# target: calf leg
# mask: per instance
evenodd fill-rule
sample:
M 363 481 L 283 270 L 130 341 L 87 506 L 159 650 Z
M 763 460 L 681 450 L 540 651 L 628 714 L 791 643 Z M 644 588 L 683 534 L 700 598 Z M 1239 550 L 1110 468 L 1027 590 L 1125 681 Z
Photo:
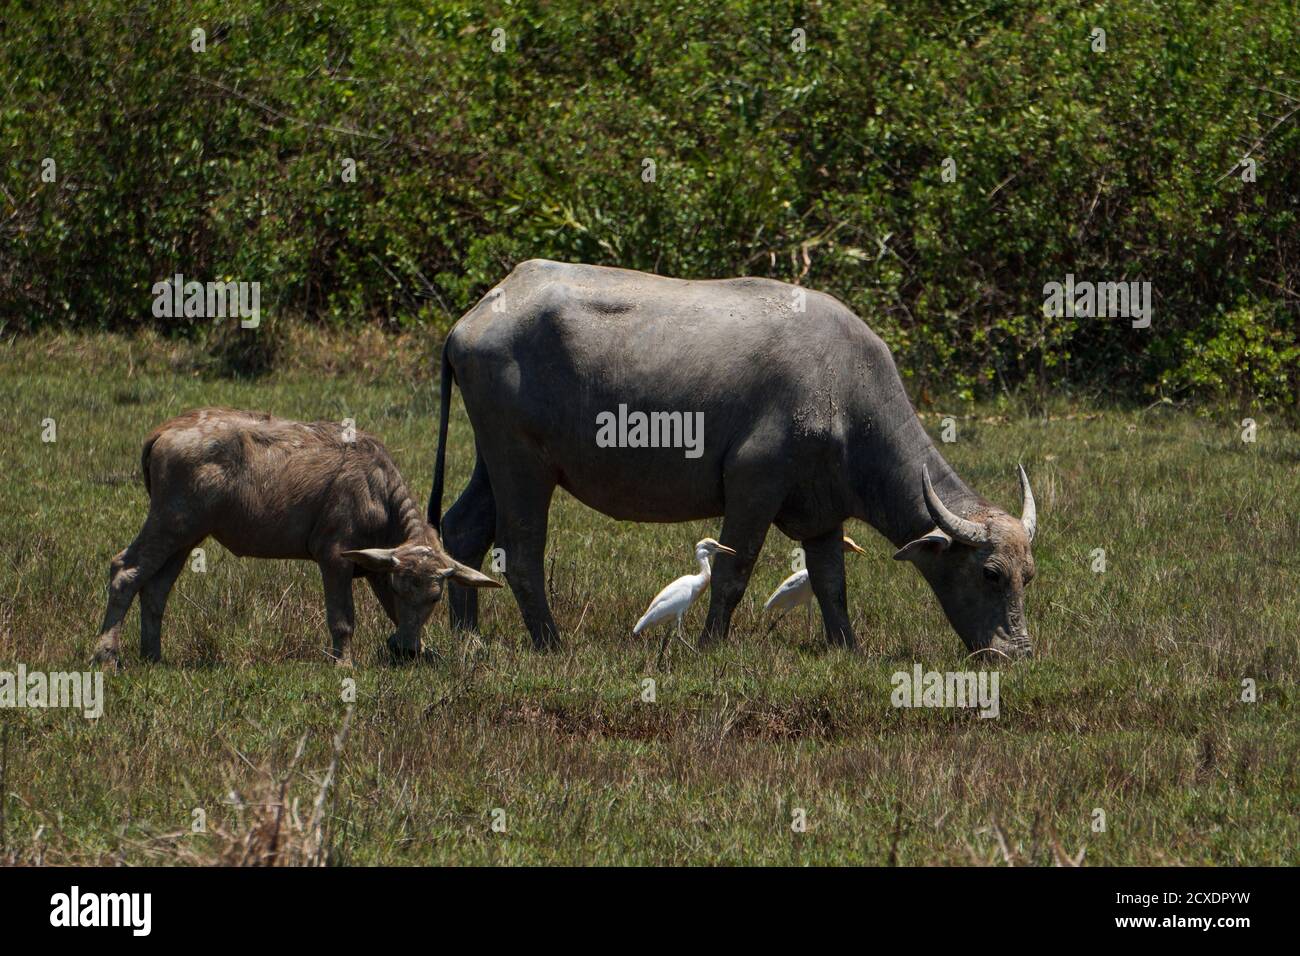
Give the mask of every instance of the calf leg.
M 838 526 L 830 532 L 803 542 L 812 589 L 822 612 L 827 640 L 830 645 L 852 649 L 856 647 L 856 641 L 848 615 L 842 526 Z
M 458 561 L 474 569 L 480 569 L 486 553 L 493 540 L 496 529 L 496 506 L 485 463 L 480 455 L 477 459 L 469 484 L 443 519 L 443 544 L 449 555 Z M 478 589 L 453 585 L 449 589 L 448 600 L 452 630 L 478 631 Z
M 178 534 L 172 518 L 163 516 L 151 509 L 142 529 L 130 546 L 113 558 L 110 569 L 107 606 L 93 658 L 95 664 L 117 665 L 120 657 L 120 628 L 135 595 L 168 561 L 183 545 L 189 534 Z
M 139 594 L 141 617 L 141 658 L 147 661 L 161 662 L 161 626 L 169 594 L 189 555 L 188 547 L 172 555 L 163 565 L 143 586 Z
M 352 586 L 353 578 L 353 566 L 348 562 L 338 563 L 320 563 L 325 596 L 327 625 L 332 639 L 332 658 L 341 666 L 353 666 L 351 641 L 355 626 L 355 621 Z

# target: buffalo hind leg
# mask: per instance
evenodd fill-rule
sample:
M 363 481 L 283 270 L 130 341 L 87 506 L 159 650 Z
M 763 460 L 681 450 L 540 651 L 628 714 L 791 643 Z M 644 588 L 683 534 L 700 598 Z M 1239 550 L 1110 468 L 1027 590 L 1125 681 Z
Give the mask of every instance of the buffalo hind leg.
M 856 641 L 848 615 L 842 526 L 838 526 L 830 532 L 803 541 L 811 586 L 822 613 L 828 645 L 852 649 L 856 647 Z
M 107 604 L 93 658 L 94 663 L 116 667 L 120 660 L 120 629 L 132 601 L 144 585 L 158 573 L 189 537 L 188 533 L 182 536 L 167 527 L 171 519 L 162 516 L 151 510 L 135 540 L 111 561 Z
M 169 595 L 188 558 L 191 549 L 185 548 L 178 551 L 169 558 L 158 571 L 143 584 L 139 594 L 141 629 L 141 656 L 145 661 L 158 662 L 162 660 L 161 639 L 161 627 Z
M 560 647 L 560 636 L 545 595 L 544 558 L 550 502 L 556 483 L 555 477 L 542 466 L 528 461 L 525 456 L 518 454 L 506 464 L 506 470 L 494 469 L 492 479 L 497 511 L 495 543 L 504 553 L 505 568 L 504 575 L 514 595 L 535 650 L 551 650 Z
M 449 555 L 461 563 L 475 569 L 480 569 L 488 549 L 492 543 L 496 529 L 496 506 L 485 463 L 480 456 L 476 461 L 469 484 L 445 516 L 442 523 L 442 542 Z M 453 585 L 449 589 L 448 602 L 452 630 L 478 631 L 478 589 Z

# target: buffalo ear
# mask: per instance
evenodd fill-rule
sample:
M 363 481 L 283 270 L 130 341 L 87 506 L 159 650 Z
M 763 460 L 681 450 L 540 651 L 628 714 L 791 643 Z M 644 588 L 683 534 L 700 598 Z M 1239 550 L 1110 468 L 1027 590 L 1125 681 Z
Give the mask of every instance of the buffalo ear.
M 476 588 L 502 588 L 502 584 L 496 580 L 474 569 L 453 560 L 452 566 L 443 570 L 440 575 L 444 578 L 462 586 Z
M 351 561 L 370 571 L 379 572 L 386 572 L 394 570 L 400 566 L 400 561 L 395 554 L 395 549 L 372 548 L 368 549 L 343 551 L 340 556 Z
M 896 552 L 893 556 L 895 560 L 913 560 L 924 552 L 934 554 L 946 550 L 951 546 L 952 540 L 949 536 L 936 527 L 922 537 L 910 542 Z

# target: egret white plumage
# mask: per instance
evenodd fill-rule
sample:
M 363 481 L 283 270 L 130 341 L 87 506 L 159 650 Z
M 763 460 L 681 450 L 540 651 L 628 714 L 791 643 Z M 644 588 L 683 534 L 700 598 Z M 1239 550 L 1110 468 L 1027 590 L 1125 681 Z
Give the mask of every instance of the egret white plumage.
M 801 605 L 807 608 L 807 627 L 811 628 L 812 603 L 813 593 L 808 570 L 804 568 L 791 575 L 777 587 L 764 604 L 764 611 L 775 610 L 778 615 L 769 629 L 769 633 L 786 613 Z M 842 546 L 845 553 L 867 554 L 864 550 L 848 536 L 844 536 Z
M 712 538 L 704 538 L 696 544 L 694 554 L 701 570 L 696 574 L 683 576 L 670 583 L 652 600 L 647 610 L 638 621 L 633 630 L 633 635 L 638 635 L 649 626 L 670 618 L 676 618 L 675 633 L 682 641 L 682 623 L 684 615 L 694 601 L 709 584 L 711 576 L 710 558 L 717 553 L 736 555 L 735 551 Z M 666 631 L 658 654 L 658 663 L 662 664 L 663 656 L 674 631 Z

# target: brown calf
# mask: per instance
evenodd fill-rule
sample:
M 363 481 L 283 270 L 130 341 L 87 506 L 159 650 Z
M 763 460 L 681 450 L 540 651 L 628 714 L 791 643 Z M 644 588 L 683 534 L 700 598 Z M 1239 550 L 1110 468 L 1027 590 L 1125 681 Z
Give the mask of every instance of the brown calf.
M 94 659 L 114 666 L 120 657 L 119 631 L 134 595 L 141 593 L 141 656 L 153 662 L 161 659 L 161 623 L 168 595 L 193 548 L 210 535 L 238 556 L 314 560 L 321 569 L 334 660 L 350 666 L 354 613 L 352 585 L 355 576 L 365 576 L 397 630 L 388 640 L 389 651 L 400 658 L 419 655 L 421 631 L 448 579 L 469 587 L 500 587 L 500 583 L 448 557 L 438 536 L 411 499 L 398 469 L 379 440 L 335 423 L 299 423 L 264 414 L 221 408 L 189 411 L 160 425 L 146 440 L 142 454 L 143 481 L 151 499 L 148 515 L 134 542 L 112 560 L 107 607 Z

